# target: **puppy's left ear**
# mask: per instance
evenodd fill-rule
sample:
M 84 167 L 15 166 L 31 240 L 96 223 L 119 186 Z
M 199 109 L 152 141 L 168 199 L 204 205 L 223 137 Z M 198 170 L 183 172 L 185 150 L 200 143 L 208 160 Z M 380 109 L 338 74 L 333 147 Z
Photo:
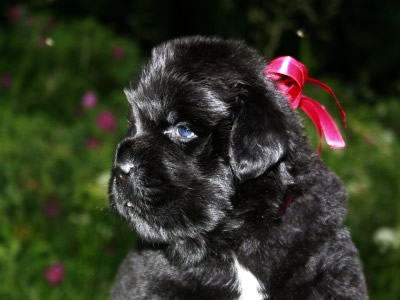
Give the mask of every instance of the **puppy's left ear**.
M 232 127 L 230 144 L 230 162 L 233 170 L 237 178 L 242 182 L 255 178 L 261 175 L 278 162 L 286 154 L 288 146 L 288 138 L 285 130 L 284 113 L 279 108 L 277 102 L 278 96 L 271 92 L 261 88 L 261 90 L 249 92 L 242 100 Z

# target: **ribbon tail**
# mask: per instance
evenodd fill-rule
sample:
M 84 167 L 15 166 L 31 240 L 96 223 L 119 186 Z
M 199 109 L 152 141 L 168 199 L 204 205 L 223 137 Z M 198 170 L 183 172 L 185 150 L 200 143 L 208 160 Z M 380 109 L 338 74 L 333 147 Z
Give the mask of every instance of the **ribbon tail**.
M 307 82 L 309 82 L 319 86 L 322 88 L 331 95 L 333 96 L 340 111 L 343 123 L 346 128 L 347 126 L 346 119 L 346 115 L 338 99 L 331 88 L 327 85 L 320 81 L 312 78 L 307 78 Z
M 322 134 L 323 134 L 328 145 L 330 147 L 334 149 L 341 149 L 345 147 L 345 143 L 336 124 L 330 114 L 326 111 L 324 107 L 314 100 L 308 97 L 303 96 L 301 101 L 300 106 L 303 110 L 310 118 L 314 124 L 317 129 L 318 133 L 320 137 L 320 143 L 318 148 L 318 152 L 320 151 L 321 147 Z
M 302 100 L 300 106 L 302 109 L 308 116 L 312 121 L 314 125 L 317 130 L 319 137 L 319 144 L 317 149 L 317 153 L 320 153 L 322 148 L 322 138 L 323 132 L 322 127 L 318 113 L 314 108 L 313 110 L 313 106 L 308 104 L 307 101 L 307 97 L 306 99 L 303 95 Z

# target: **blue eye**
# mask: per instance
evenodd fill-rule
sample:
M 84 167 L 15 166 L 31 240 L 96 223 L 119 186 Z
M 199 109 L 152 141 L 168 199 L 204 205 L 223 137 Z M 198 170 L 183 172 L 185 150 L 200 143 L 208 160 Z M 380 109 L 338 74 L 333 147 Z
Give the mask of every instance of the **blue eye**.
M 182 126 L 178 126 L 177 128 L 177 132 L 179 136 L 183 137 L 188 138 L 194 137 L 195 135 L 191 130 L 186 127 Z

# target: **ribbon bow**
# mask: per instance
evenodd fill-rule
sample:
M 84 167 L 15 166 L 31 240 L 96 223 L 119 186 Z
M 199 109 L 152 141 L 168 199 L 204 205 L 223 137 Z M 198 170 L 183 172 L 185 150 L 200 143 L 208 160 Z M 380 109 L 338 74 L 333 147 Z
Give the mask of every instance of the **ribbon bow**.
M 273 60 L 267 65 L 264 71 L 265 76 L 275 81 L 281 92 L 288 96 L 293 109 L 300 107 L 310 118 L 318 131 L 319 139 L 318 154 L 321 150 L 322 140 L 322 135 L 324 135 L 326 141 L 329 146 L 334 149 L 341 149 L 345 147 L 345 143 L 336 124 L 331 116 L 323 106 L 313 99 L 302 94 L 303 89 L 306 83 L 309 82 L 319 86 L 333 96 L 340 110 L 344 125 L 346 128 L 346 115 L 339 101 L 331 88 L 327 85 L 317 80 L 308 77 L 308 70 L 302 63 L 289 56 L 284 56 Z

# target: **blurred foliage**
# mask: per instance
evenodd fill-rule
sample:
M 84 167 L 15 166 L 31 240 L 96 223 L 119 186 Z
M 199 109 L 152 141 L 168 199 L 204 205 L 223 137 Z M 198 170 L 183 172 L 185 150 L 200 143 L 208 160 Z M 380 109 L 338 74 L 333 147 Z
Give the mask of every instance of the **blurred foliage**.
M 348 213 L 347 222 L 353 239 L 360 252 L 362 262 L 370 294 L 370 299 L 398 299 L 400 292 L 400 187 L 400 175 L 398 171 L 400 164 L 400 125 L 398 118 L 400 111 L 400 103 L 396 97 L 389 97 L 373 108 L 366 104 L 360 104 L 358 99 L 355 95 L 354 89 L 339 81 L 327 79 L 323 81 L 329 84 L 342 101 L 348 117 L 348 128 L 342 130 L 347 144 L 346 149 L 339 151 L 333 151 L 324 145 L 321 155 L 326 164 L 332 168 L 345 184 L 348 195 Z M 307 92 L 326 106 L 329 112 L 337 111 L 336 105 L 331 97 L 321 90 L 308 87 Z M 315 129 L 306 116 L 304 122 L 316 149 L 318 141 Z M 336 113 L 337 121 L 340 113 Z
M 207 0 L 198 8 L 186 1 L 121 1 L 110 7 L 107 1 L 90 2 L 62 1 L 33 1 L 30 6 L 9 6 L 10 1 L 3 1 L 0 35 L 0 213 L 3 217 L 0 232 L 0 299 L 105 299 L 118 265 L 134 241 L 133 232 L 110 210 L 107 198 L 107 181 L 115 146 L 125 130 L 126 105 L 122 90 L 137 71 L 149 46 L 176 35 L 198 33 L 243 38 L 267 55 L 290 54 L 307 63 L 311 75 L 329 84 L 339 97 L 348 114 L 348 128 L 343 130 L 348 146 L 344 151 L 330 151 L 325 144 L 321 155 L 326 162 L 343 179 L 349 194 L 349 213 L 347 222 L 361 255 L 372 299 L 386 300 L 397 299 L 400 294 L 400 176 L 397 169 L 400 164 L 400 104 L 391 87 L 395 86 L 398 73 L 393 76 L 388 89 L 380 94 L 383 89 L 369 83 L 379 76 L 382 68 L 390 74 L 396 66 L 387 64 L 397 55 L 398 44 L 378 50 L 369 46 L 386 38 L 388 33 L 374 32 L 373 40 L 366 37 L 362 27 L 371 12 L 357 14 L 350 10 L 357 6 L 357 1 L 294 1 L 290 7 L 282 0 L 262 1 Z M 308 87 L 306 93 L 323 103 L 334 116 L 337 109 L 331 97 L 318 88 Z M 62 282 L 54 286 L 46 278 L 44 270 L 58 261 L 65 270 Z M 376 20 L 398 23 L 397 15 L 384 5 L 375 7 Z M 105 128 L 98 119 L 102 112 L 117 116 L 116 130 Z M 309 120 L 303 117 L 307 129 L 316 146 L 316 133 Z M 366 58 L 381 54 L 387 49 L 387 55 L 382 55 L 383 65 Z M 89 91 L 96 99 L 96 104 L 88 105 L 84 100 Z M 347 53 L 346 47 L 338 47 L 335 43 L 345 43 L 360 52 Z M 366 19 L 346 28 L 348 15 L 357 20 Z M 178 8 L 186 8 L 184 15 Z M 326 67 L 334 71 L 327 74 Z M 354 37 L 356 44 L 349 45 Z M 350 81 L 349 76 L 359 78 Z
M 91 19 L 53 24 L 50 18 L 31 15 L 10 26 L 7 32 L 1 31 L 0 70 L 9 76 L 9 83 L 0 87 L 0 215 L 4 217 L 0 230 L 0 299 L 106 299 L 111 281 L 115 275 L 118 263 L 132 245 L 135 234 L 110 211 L 107 195 L 107 185 L 114 149 L 125 128 L 124 122 L 127 108 L 122 90 L 134 74 L 142 60 L 137 46 L 131 41 L 119 38 Z M 60 286 L 51 286 L 45 279 L 43 269 L 58 261 L 65 269 L 64 279 Z M 99 114 L 105 111 L 119 115 L 118 132 L 105 132 L 98 120 Z M 96 107 L 86 107 L 81 101 L 88 90 L 98 95 Z
M 138 47 L 131 41 L 114 36 L 110 31 L 103 27 L 99 30 L 99 26 L 93 19 L 84 19 L 84 21 L 60 23 L 49 17 L 37 18 L 25 16 L 25 18 L 19 21 L 8 29 L 7 33 L 3 30 L 0 39 L 2 60 L 0 60 L 0 68 L 2 72 L 14 75 L 9 97 L 16 100 L 11 103 L 20 113 L 29 112 L 46 112 L 62 121 L 71 121 L 75 119 L 78 112 L 80 98 L 73 95 L 79 95 L 88 90 L 93 89 L 103 97 L 111 100 L 107 104 L 117 108 L 122 105 L 112 105 L 121 98 L 121 91 L 114 88 L 126 85 L 129 78 L 132 78 L 140 63 Z M 123 53 L 123 59 L 113 58 L 113 52 L 120 48 Z M 19 99 L 17 94 L 24 90 L 23 98 Z
M 29 6 L 32 11 L 50 11 L 57 20 L 81 19 L 90 16 L 100 21 L 109 28 L 130 38 L 134 37 L 146 51 L 162 41 L 178 36 L 197 34 L 215 35 L 243 39 L 260 50 L 269 58 L 279 55 L 297 55 L 306 38 L 315 64 L 316 72 L 323 74 L 328 72 L 338 77 L 355 83 L 356 92 L 370 103 L 377 103 L 379 95 L 400 94 L 400 73 L 398 67 L 400 48 L 400 40 L 393 37 L 393 33 L 400 31 L 400 1 L 394 0 L 379 1 L 369 0 L 294 0 L 290 1 L 280 0 L 204 0 L 199 3 L 194 1 L 178 0 L 114 0 L 111 6 L 108 0 L 98 0 L 94 6 L 92 1 L 72 0 L 31 0 Z M 6 12 L 13 0 L 3 0 L 0 4 L 1 11 Z M 7 14 L 0 15 L 0 24 L 7 18 Z

